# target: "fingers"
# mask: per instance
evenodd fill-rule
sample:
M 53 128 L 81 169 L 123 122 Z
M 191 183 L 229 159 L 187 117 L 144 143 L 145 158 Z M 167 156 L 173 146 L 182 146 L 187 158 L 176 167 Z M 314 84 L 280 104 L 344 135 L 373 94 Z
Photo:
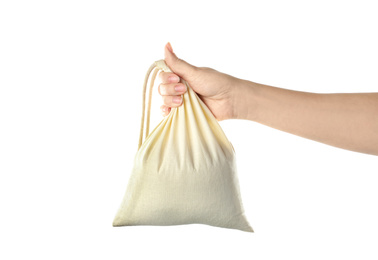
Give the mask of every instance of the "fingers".
M 180 83 L 170 83 L 166 84 L 160 84 L 158 89 L 161 96 L 162 95 L 164 105 L 168 107 L 177 107 L 181 105 L 182 103 L 182 98 L 180 95 L 184 94 L 186 91 L 186 87 L 184 84 Z
M 162 105 L 161 108 L 161 112 L 163 116 L 166 116 L 170 113 L 171 109 L 171 108 L 164 105 Z
M 179 76 L 178 76 L 175 74 L 171 72 L 160 72 L 159 75 L 159 77 L 162 83 L 178 83 L 180 80 Z
M 186 91 L 186 87 L 184 84 L 180 83 L 169 83 L 167 84 L 160 84 L 158 88 L 159 94 L 163 96 L 175 96 L 184 94 Z
M 163 96 L 163 104 L 168 107 L 179 107 L 182 103 L 182 97 L 180 96 Z
M 190 81 L 190 80 L 195 74 L 197 68 L 183 60 L 178 58 L 173 51 L 171 46 L 168 42 L 165 47 L 165 61 L 170 69 L 178 75 L 184 78 L 185 80 Z
M 162 96 L 164 105 L 161 106 L 161 112 L 164 117 L 169 114 L 171 110 L 171 107 L 177 107 L 181 106 L 182 102 L 182 96 L 187 90 L 185 84 L 180 83 L 180 78 L 176 74 L 169 72 L 160 72 L 159 77 L 162 83 L 159 85 L 158 90 L 159 94 Z

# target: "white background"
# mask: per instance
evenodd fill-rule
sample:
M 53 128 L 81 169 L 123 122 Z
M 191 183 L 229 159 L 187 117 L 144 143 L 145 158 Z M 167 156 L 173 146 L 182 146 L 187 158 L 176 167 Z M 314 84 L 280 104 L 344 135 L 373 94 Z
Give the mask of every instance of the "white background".
M 378 24 L 377 7 L 373 1 L 161 1 L 0 1 L 0 231 L 0 259 L 378 259 L 378 158 L 332 147 L 281 132 L 253 122 L 231 120 L 220 123 L 236 150 L 242 196 L 247 216 L 256 233 L 251 233 L 199 225 L 168 227 L 112 227 L 112 222 L 124 194 L 137 144 L 141 110 L 141 89 L 145 73 L 153 61 L 163 58 L 164 43 L 170 41 L 178 56 L 197 66 L 208 66 L 237 77 L 279 87 L 312 92 L 377 92 L 378 88 Z M 154 125 L 160 120 L 160 99 L 156 93 L 153 108 Z

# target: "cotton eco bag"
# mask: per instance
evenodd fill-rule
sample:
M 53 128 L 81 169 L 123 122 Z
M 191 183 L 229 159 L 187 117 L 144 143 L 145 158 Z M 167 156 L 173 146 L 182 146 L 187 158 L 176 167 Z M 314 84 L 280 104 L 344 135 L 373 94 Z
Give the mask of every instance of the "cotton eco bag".
M 113 226 L 152 225 L 178 225 L 195 223 L 253 232 L 245 216 L 241 200 L 236 170 L 234 150 L 212 113 L 185 81 L 181 81 L 187 86 L 187 91 L 183 96 L 183 104 L 178 108 L 172 108 L 170 114 L 163 119 L 149 135 L 149 121 L 152 90 L 156 76 L 159 70 L 171 72 L 162 59 L 154 63 L 148 71 L 144 82 L 143 95 L 143 111 L 139 143 L 139 147 L 134 160 L 134 165 L 123 200 L 113 222 Z M 143 142 L 146 91 L 148 80 L 153 70 L 153 74 L 150 84 L 146 121 L 145 139 Z

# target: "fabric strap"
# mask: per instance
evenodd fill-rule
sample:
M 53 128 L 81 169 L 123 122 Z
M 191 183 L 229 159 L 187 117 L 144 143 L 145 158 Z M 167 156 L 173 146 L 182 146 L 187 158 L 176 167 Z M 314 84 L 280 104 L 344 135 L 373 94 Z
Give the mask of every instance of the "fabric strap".
M 140 132 L 139 140 L 138 149 L 142 146 L 143 142 L 147 137 L 149 135 L 150 117 L 150 116 L 152 93 L 153 88 L 156 77 L 159 70 L 163 70 L 165 72 L 172 72 L 166 64 L 164 60 L 160 60 L 153 63 L 148 70 L 146 74 L 143 86 L 143 91 L 142 110 L 142 114 Z M 153 72 L 150 82 L 150 86 L 148 92 L 149 93 L 148 98 L 147 105 L 146 102 L 146 96 L 147 86 L 150 75 Z M 144 139 L 143 137 L 144 131 L 145 132 Z M 146 120 L 146 127 L 144 127 L 145 123 Z M 146 104 L 147 106 L 147 112 L 146 109 Z

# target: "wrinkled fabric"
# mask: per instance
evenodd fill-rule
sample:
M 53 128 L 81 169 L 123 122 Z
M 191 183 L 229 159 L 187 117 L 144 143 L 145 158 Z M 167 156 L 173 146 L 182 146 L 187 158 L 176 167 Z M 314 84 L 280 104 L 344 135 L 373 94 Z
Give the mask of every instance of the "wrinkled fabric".
M 253 232 L 245 216 L 240 194 L 236 167 L 234 149 L 212 113 L 186 82 L 182 80 L 188 90 L 183 96 L 183 104 L 178 108 L 173 108 L 170 112 L 147 137 L 141 145 L 135 156 L 134 165 L 123 200 L 113 222 L 113 226 L 150 225 L 164 225 L 201 224 Z M 158 69 L 170 71 L 162 60 L 155 63 Z

